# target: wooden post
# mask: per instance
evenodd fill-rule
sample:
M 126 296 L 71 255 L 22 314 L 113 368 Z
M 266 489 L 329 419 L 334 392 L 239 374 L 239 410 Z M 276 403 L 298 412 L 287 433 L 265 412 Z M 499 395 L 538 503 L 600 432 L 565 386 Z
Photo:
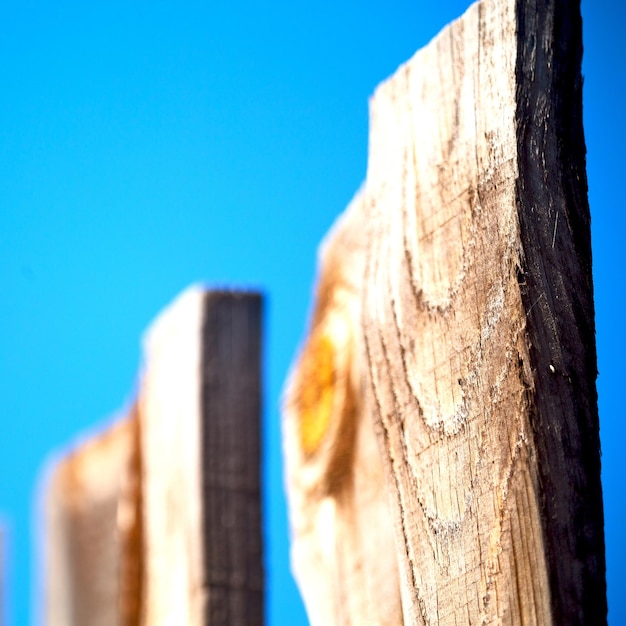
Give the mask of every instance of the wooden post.
M 144 525 L 146 548 L 144 626 L 173 623 L 224 626 L 258 625 L 263 623 L 263 584 L 260 491 L 260 350 L 261 299 L 259 295 L 189 290 L 156 323 L 146 338 L 147 367 L 139 400 L 142 444 Z
M 316 307 L 311 331 L 287 392 L 285 433 L 294 543 L 293 560 L 306 599 L 316 597 L 315 585 L 328 574 L 327 562 L 357 560 L 360 546 L 329 540 L 359 535 L 359 528 L 369 523 L 371 536 L 386 530 L 384 515 L 373 519 L 352 494 L 345 508 L 346 489 L 318 478 L 329 450 L 337 451 L 332 473 L 353 491 L 375 481 L 355 459 L 362 455 L 360 438 L 339 433 L 345 411 L 337 409 L 347 381 L 356 377 L 363 392 L 356 424 L 368 419 L 379 444 L 394 530 L 404 624 L 606 624 L 605 572 L 589 223 L 581 108 L 581 21 L 578 3 L 561 0 L 481 0 L 377 89 L 371 103 L 370 151 L 366 184 L 360 197 L 324 243 Z M 354 265 L 354 241 L 361 241 L 362 275 L 354 274 L 350 299 L 355 311 L 342 330 L 318 331 L 347 308 L 343 299 L 331 297 Z M 358 605 L 325 621 L 308 602 L 312 623 L 361 624 Z M 362 592 L 351 581 L 332 587 L 335 605 L 348 606 Z M 363 563 L 370 578 L 394 568 L 383 549 L 378 560 Z M 314 508 L 333 511 L 304 527 L 300 516 Z M 342 338 L 348 335 L 353 342 L 347 354 Z M 371 623 L 387 623 L 377 615 Z
M 133 422 L 123 419 L 103 434 L 91 438 L 55 464 L 49 475 L 46 491 L 46 534 L 44 547 L 46 554 L 46 602 L 45 615 L 48 626 L 107 626 L 118 623 L 118 599 L 120 592 L 118 577 L 121 558 L 121 544 L 118 529 L 118 511 L 120 511 L 121 489 L 128 471 L 132 447 Z
M 48 491 L 47 619 L 49 626 L 116 624 L 149 626 L 177 623 L 217 626 L 259 625 L 263 623 L 263 579 L 260 492 L 260 350 L 261 300 L 258 294 L 203 291 L 191 288 L 160 316 L 145 338 L 146 359 L 138 398 L 129 415 L 100 436 L 91 439 L 58 463 L 51 475 Z

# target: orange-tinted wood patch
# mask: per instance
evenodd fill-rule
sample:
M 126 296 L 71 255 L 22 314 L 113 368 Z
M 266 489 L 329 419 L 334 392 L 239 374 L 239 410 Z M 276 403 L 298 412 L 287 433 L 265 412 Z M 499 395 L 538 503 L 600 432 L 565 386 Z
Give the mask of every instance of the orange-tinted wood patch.
M 326 333 L 315 333 L 311 338 L 302 358 L 299 375 L 299 391 L 298 406 L 301 448 L 308 455 L 316 452 L 329 428 L 335 399 L 335 348 L 331 339 Z

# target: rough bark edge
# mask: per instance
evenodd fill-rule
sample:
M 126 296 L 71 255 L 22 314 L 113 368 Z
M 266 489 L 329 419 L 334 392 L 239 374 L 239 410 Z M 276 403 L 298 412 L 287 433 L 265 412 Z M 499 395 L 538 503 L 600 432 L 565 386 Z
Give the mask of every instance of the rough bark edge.
M 522 264 L 518 277 L 527 318 L 527 336 L 534 379 L 529 385 L 535 441 L 543 501 L 541 506 L 555 624 L 605 624 L 607 613 L 599 429 L 595 381 L 597 377 L 591 256 L 590 217 L 585 166 L 585 145 L 582 120 L 582 25 L 579 0 L 517 0 L 518 46 L 516 69 L 516 113 L 519 173 L 517 199 L 522 246 Z

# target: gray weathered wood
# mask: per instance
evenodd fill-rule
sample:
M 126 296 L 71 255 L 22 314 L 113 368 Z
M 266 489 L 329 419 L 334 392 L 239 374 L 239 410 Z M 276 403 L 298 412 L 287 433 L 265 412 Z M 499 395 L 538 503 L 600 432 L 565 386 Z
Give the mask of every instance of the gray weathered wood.
M 357 563 L 370 579 L 395 569 L 384 550 L 378 560 L 361 561 L 358 529 L 369 520 L 371 537 L 385 534 L 387 517 L 373 517 L 351 497 L 346 507 L 344 495 L 377 483 L 361 463 L 354 424 L 376 433 L 391 504 L 404 624 L 601 624 L 606 622 L 603 528 L 589 227 L 581 109 L 581 25 L 579 3 L 561 0 L 481 0 L 377 88 L 371 103 L 370 153 L 365 188 L 323 244 L 315 312 L 311 330 L 288 386 L 285 415 L 285 442 L 295 568 L 313 624 L 350 624 L 386 622 L 367 608 L 359 579 L 344 575 L 344 563 Z M 354 407 L 373 421 L 367 425 L 349 412 Z M 344 399 L 356 390 L 361 401 L 352 405 Z M 371 468 L 381 462 L 371 453 Z

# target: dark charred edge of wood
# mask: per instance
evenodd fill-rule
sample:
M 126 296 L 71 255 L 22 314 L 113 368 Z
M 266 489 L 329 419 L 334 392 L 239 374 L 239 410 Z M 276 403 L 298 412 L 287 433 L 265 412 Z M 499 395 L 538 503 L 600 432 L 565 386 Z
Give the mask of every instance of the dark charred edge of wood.
M 522 244 L 522 262 L 520 286 L 527 317 L 527 333 L 534 378 L 534 395 L 531 406 L 534 437 L 538 458 L 543 531 L 546 543 L 553 617 L 556 624 L 605 624 L 607 615 L 602 495 L 600 477 L 600 441 L 595 380 L 597 375 L 591 259 L 590 217 L 585 166 L 586 153 L 582 120 L 582 25 L 579 0 L 518 0 L 516 9 L 518 36 L 516 71 L 516 123 L 519 176 L 516 193 Z
M 207 293 L 204 302 L 202 337 L 201 426 L 201 441 L 205 588 L 206 594 L 205 623 L 211 626 L 261 626 L 264 621 L 264 585 L 260 471 L 261 461 L 261 341 L 262 300 L 260 294 L 221 291 Z

